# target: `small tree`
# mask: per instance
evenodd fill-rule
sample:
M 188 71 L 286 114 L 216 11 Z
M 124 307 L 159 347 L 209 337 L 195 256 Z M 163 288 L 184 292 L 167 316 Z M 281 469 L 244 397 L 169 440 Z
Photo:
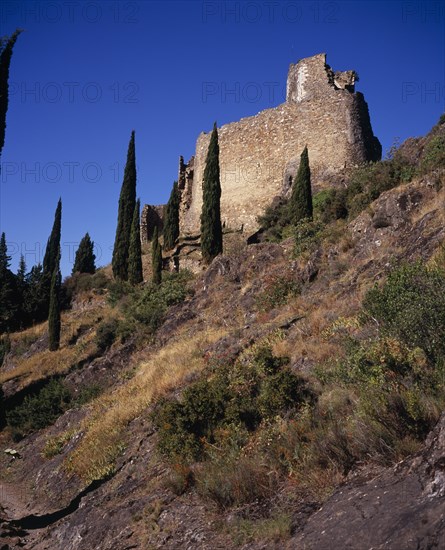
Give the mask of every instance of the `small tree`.
M 152 280 L 154 284 L 159 285 L 162 280 L 162 253 L 158 238 L 158 230 L 156 226 L 153 233 L 152 246 Z
M 57 264 L 58 258 L 60 251 L 61 228 L 62 203 L 60 197 L 55 212 L 52 230 L 49 238 L 47 244 L 43 261 L 43 273 L 41 287 L 41 291 L 45 306 L 45 314 L 44 312 L 45 319 L 48 314 L 49 308 L 50 295 L 51 279 Z
M 20 259 L 17 273 L 15 278 L 16 280 L 17 312 L 16 327 L 22 328 L 26 325 L 27 321 L 25 309 L 26 309 L 26 301 L 27 286 L 26 267 L 26 263 L 23 255 L 21 255 Z
M 140 283 L 143 281 L 142 258 L 140 232 L 140 200 L 138 199 L 135 206 L 132 223 L 130 240 L 129 255 L 128 279 L 131 284 L 135 285 Z
M 0 332 L 13 329 L 14 327 L 14 320 L 17 310 L 17 305 L 16 278 L 9 268 L 11 258 L 7 252 L 7 247 L 5 233 L 3 232 L 0 239 Z
M 49 275 L 50 279 L 56 267 L 60 250 L 61 228 L 62 204 L 61 198 L 60 197 L 56 208 L 52 230 L 49 238 L 47 244 L 43 261 L 43 269 L 44 275 Z
M 118 219 L 112 261 L 113 274 L 115 278 L 125 281 L 128 280 L 128 265 L 131 228 L 136 200 L 136 172 L 135 149 L 135 132 L 132 131 L 127 154 L 127 159 L 124 173 L 124 177 L 120 193 L 118 213 Z
M 312 219 L 313 212 L 311 182 L 311 179 L 307 145 L 302 152 L 298 172 L 293 183 L 292 192 L 289 203 L 289 216 L 293 224 L 296 225 L 305 218 Z
M 6 122 L 6 116 L 8 108 L 9 90 L 9 86 L 8 82 L 9 78 L 9 71 L 13 48 L 17 39 L 17 38 L 22 31 L 18 29 L 8 38 L 0 38 L 0 156 L 5 142 Z
M 25 316 L 27 322 L 33 323 L 42 321 L 46 319 L 48 305 L 46 301 L 46 297 L 43 290 L 44 284 L 42 264 L 36 264 L 27 275 L 26 280 L 26 288 L 24 304 Z
M 222 227 L 221 223 L 220 204 L 221 190 L 220 179 L 219 156 L 219 149 L 217 128 L 215 122 L 211 136 L 206 161 L 203 179 L 203 201 L 201 217 L 201 247 L 203 260 L 209 264 L 213 258 L 222 253 L 223 248 Z
M 164 221 L 164 226 L 163 235 L 164 239 L 163 246 L 164 250 L 171 250 L 174 246 L 179 236 L 179 219 L 180 197 L 177 180 L 175 181 L 170 196 L 169 200 L 165 208 Z
M 57 264 L 51 279 L 49 312 L 48 320 L 49 340 L 49 351 L 55 351 L 59 349 L 60 343 L 61 324 L 60 301 L 61 275 L 59 266 L 60 260 L 60 254 L 57 259 Z
M 78 248 L 76 252 L 72 273 L 95 273 L 96 269 L 95 263 L 94 244 L 91 240 L 88 231 L 80 242 Z

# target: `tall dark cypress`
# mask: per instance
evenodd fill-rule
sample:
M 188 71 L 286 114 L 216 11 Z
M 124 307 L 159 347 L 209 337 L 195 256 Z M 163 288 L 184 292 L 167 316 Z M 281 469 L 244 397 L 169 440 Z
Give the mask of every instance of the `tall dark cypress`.
M 162 281 L 162 252 L 160 244 L 158 238 L 158 230 L 156 226 L 153 233 L 152 244 L 152 282 L 158 286 Z
M 117 226 L 112 261 L 113 274 L 115 278 L 126 281 L 128 277 L 129 248 L 130 244 L 131 228 L 136 200 L 136 172 L 135 149 L 135 132 L 132 131 L 127 154 L 127 159 L 124 173 L 124 177 L 120 193 Z
M 140 283 L 143 281 L 142 258 L 140 232 L 140 200 L 138 199 L 135 206 L 132 223 L 130 240 L 129 255 L 128 279 L 131 284 L 135 285 Z
M 311 178 L 307 145 L 301 155 L 299 168 L 292 187 L 292 191 L 289 203 L 289 217 L 293 224 L 296 224 L 305 218 L 312 219 L 313 213 L 312 197 L 311 182 Z
M 88 273 L 92 274 L 95 273 L 96 268 L 95 264 L 94 243 L 87 232 L 84 237 L 80 240 L 79 246 L 76 252 L 75 259 L 72 271 L 73 274 L 77 272 L 80 273 Z
M 174 246 L 179 236 L 179 219 L 180 197 L 177 180 L 175 181 L 170 196 L 169 200 L 165 208 L 163 238 L 163 246 L 164 250 L 171 250 Z
M 17 309 L 16 282 L 14 274 L 9 269 L 11 257 L 8 254 L 5 233 L 3 232 L 0 239 L 0 332 L 10 330 L 14 328 L 14 317 Z
M 16 284 L 17 306 L 17 315 L 16 324 L 19 328 L 23 328 L 27 324 L 26 307 L 27 282 L 26 271 L 26 264 L 23 253 L 20 258 L 18 269 L 16 276 Z
M 61 323 L 60 291 L 61 285 L 61 276 L 59 264 L 60 264 L 60 253 L 56 259 L 56 266 L 52 275 L 51 281 L 48 323 L 49 337 L 49 350 L 54 351 L 58 350 L 60 345 Z
M 215 121 L 211 137 L 206 162 L 203 179 L 203 201 L 201 217 L 201 246 L 203 259 L 207 264 L 215 257 L 222 252 L 223 248 L 222 227 L 221 223 L 220 202 L 221 193 L 219 159 L 219 149 L 217 128 Z
M 8 38 L 0 39 L 0 157 L 5 142 L 6 122 L 6 116 L 8 108 L 9 87 L 8 83 L 9 77 L 9 71 L 13 48 L 17 39 L 17 38 L 22 31 L 18 29 Z
M 59 255 L 60 251 L 61 227 L 62 205 L 61 199 L 59 198 L 55 213 L 54 221 L 51 233 L 48 240 L 43 261 L 43 273 L 51 278 L 57 263 L 57 259 Z
M 48 239 L 43 262 L 43 270 L 41 284 L 40 288 L 42 293 L 42 299 L 44 306 L 44 318 L 46 319 L 48 314 L 49 308 L 50 297 L 51 279 L 57 264 L 57 259 L 60 252 L 61 226 L 62 204 L 60 197 L 55 212 L 53 225 L 51 233 Z

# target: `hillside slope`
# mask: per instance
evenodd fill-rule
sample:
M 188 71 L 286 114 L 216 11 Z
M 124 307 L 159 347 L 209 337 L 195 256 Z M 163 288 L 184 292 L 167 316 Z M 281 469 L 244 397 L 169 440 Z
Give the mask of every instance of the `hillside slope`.
M 402 267 L 402 274 L 421 282 L 425 304 L 435 303 L 440 312 L 445 262 L 445 189 L 443 168 L 428 164 L 428 143 L 445 133 L 442 123 L 427 138 L 406 144 L 400 149 L 419 170 L 408 182 L 386 190 L 349 220 L 336 220 L 276 243 L 266 242 L 247 246 L 237 234 L 225 235 L 225 255 L 217 257 L 205 272 L 191 280 L 166 279 L 159 296 L 150 289 L 127 295 L 117 288 L 79 290 L 72 309 L 64 314 L 61 352 L 46 353 L 46 327 L 42 325 L 11 336 L 11 348 L 0 371 L 10 424 L 0 435 L 0 449 L 13 448 L 18 454 L 2 452 L 0 484 L 1 548 L 88 550 L 167 548 L 306 548 L 310 549 L 337 548 L 441 548 L 445 542 L 445 441 L 444 394 L 440 332 L 430 346 L 407 342 L 402 332 L 386 332 L 383 321 L 366 307 L 368 291 Z M 96 334 L 111 318 L 116 319 L 114 343 L 105 345 Z M 41 426 L 35 422 L 44 399 L 55 405 Z M 154 326 L 161 299 L 168 305 Z M 443 319 L 434 319 L 434 330 L 444 330 Z M 412 320 L 402 317 L 406 330 L 412 329 Z

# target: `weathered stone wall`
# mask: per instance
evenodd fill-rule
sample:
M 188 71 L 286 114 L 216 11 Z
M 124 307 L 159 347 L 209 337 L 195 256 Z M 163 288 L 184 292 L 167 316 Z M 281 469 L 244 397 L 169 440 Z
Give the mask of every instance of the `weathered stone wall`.
M 354 93 L 355 72 L 335 73 L 326 63 L 326 54 L 320 54 L 290 66 L 287 87 L 287 101 L 277 107 L 260 112 L 255 116 L 222 126 L 219 131 L 221 182 L 221 210 L 222 220 L 226 227 L 244 230 L 248 235 L 258 229 L 257 218 L 276 195 L 287 191 L 289 183 L 289 176 L 293 177 L 298 169 L 300 155 L 304 147 L 308 146 L 313 185 L 316 190 L 333 184 L 340 179 L 348 167 L 369 160 L 379 160 L 381 153 L 380 143 L 373 135 L 366 103 L 361 93 Z M 182 191 L 180 222 L 182 235 L 199 233 L 202 202 L 202 180 L 210 137 L 210 133 L 201 133 L 197 140 L 195 157 L 188 164 L 180 163 L 179 186 Z
M 141 215 L 140 224 L 140 228 L 141 242 L 144 243 L 150 242 L 152 240 L 154 228 L 157 227 L 159 233 L 162 233 L 163 227 L 163 212 L 164 206 L 162 205 L 155 206 L 149 205 L 144 205 Z

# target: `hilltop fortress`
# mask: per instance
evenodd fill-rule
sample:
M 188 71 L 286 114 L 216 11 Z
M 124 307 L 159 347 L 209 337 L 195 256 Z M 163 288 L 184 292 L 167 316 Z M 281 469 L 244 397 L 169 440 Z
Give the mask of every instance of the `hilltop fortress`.
M 326 54 L 319 54 L 290 65 L 287 81 L 286 101 L 277 107 L 264 110 L 257 114 L 223 126 L 218 129 L 220 152 L 221 196 L 221 216 L 224 227 L 245 232 L 246 238 L 258 229 L 257 218 L 277 195 L 286 194 L 297 171 L 302 150 L 307 144 L 314 191 L 341 183 L 349 167 L 365 162 L 381 160 L 381 144 L 373 134 L 368 109 L 363 94 L 355 91 L 356 71 L 334 72 L 326 62 Z M 199 234 L 202 202 L 202 182 L 210 134 L 203 132 L 198 136 L 195 155 L 186 163 L 180 156 L 178 182 L 181 195 L 180 222 L 181 237 Z M 145 205 L 142 215 L 142 234 L 144 240 L 149 240 L 154 225 L 162 226 L 161 208 Z

